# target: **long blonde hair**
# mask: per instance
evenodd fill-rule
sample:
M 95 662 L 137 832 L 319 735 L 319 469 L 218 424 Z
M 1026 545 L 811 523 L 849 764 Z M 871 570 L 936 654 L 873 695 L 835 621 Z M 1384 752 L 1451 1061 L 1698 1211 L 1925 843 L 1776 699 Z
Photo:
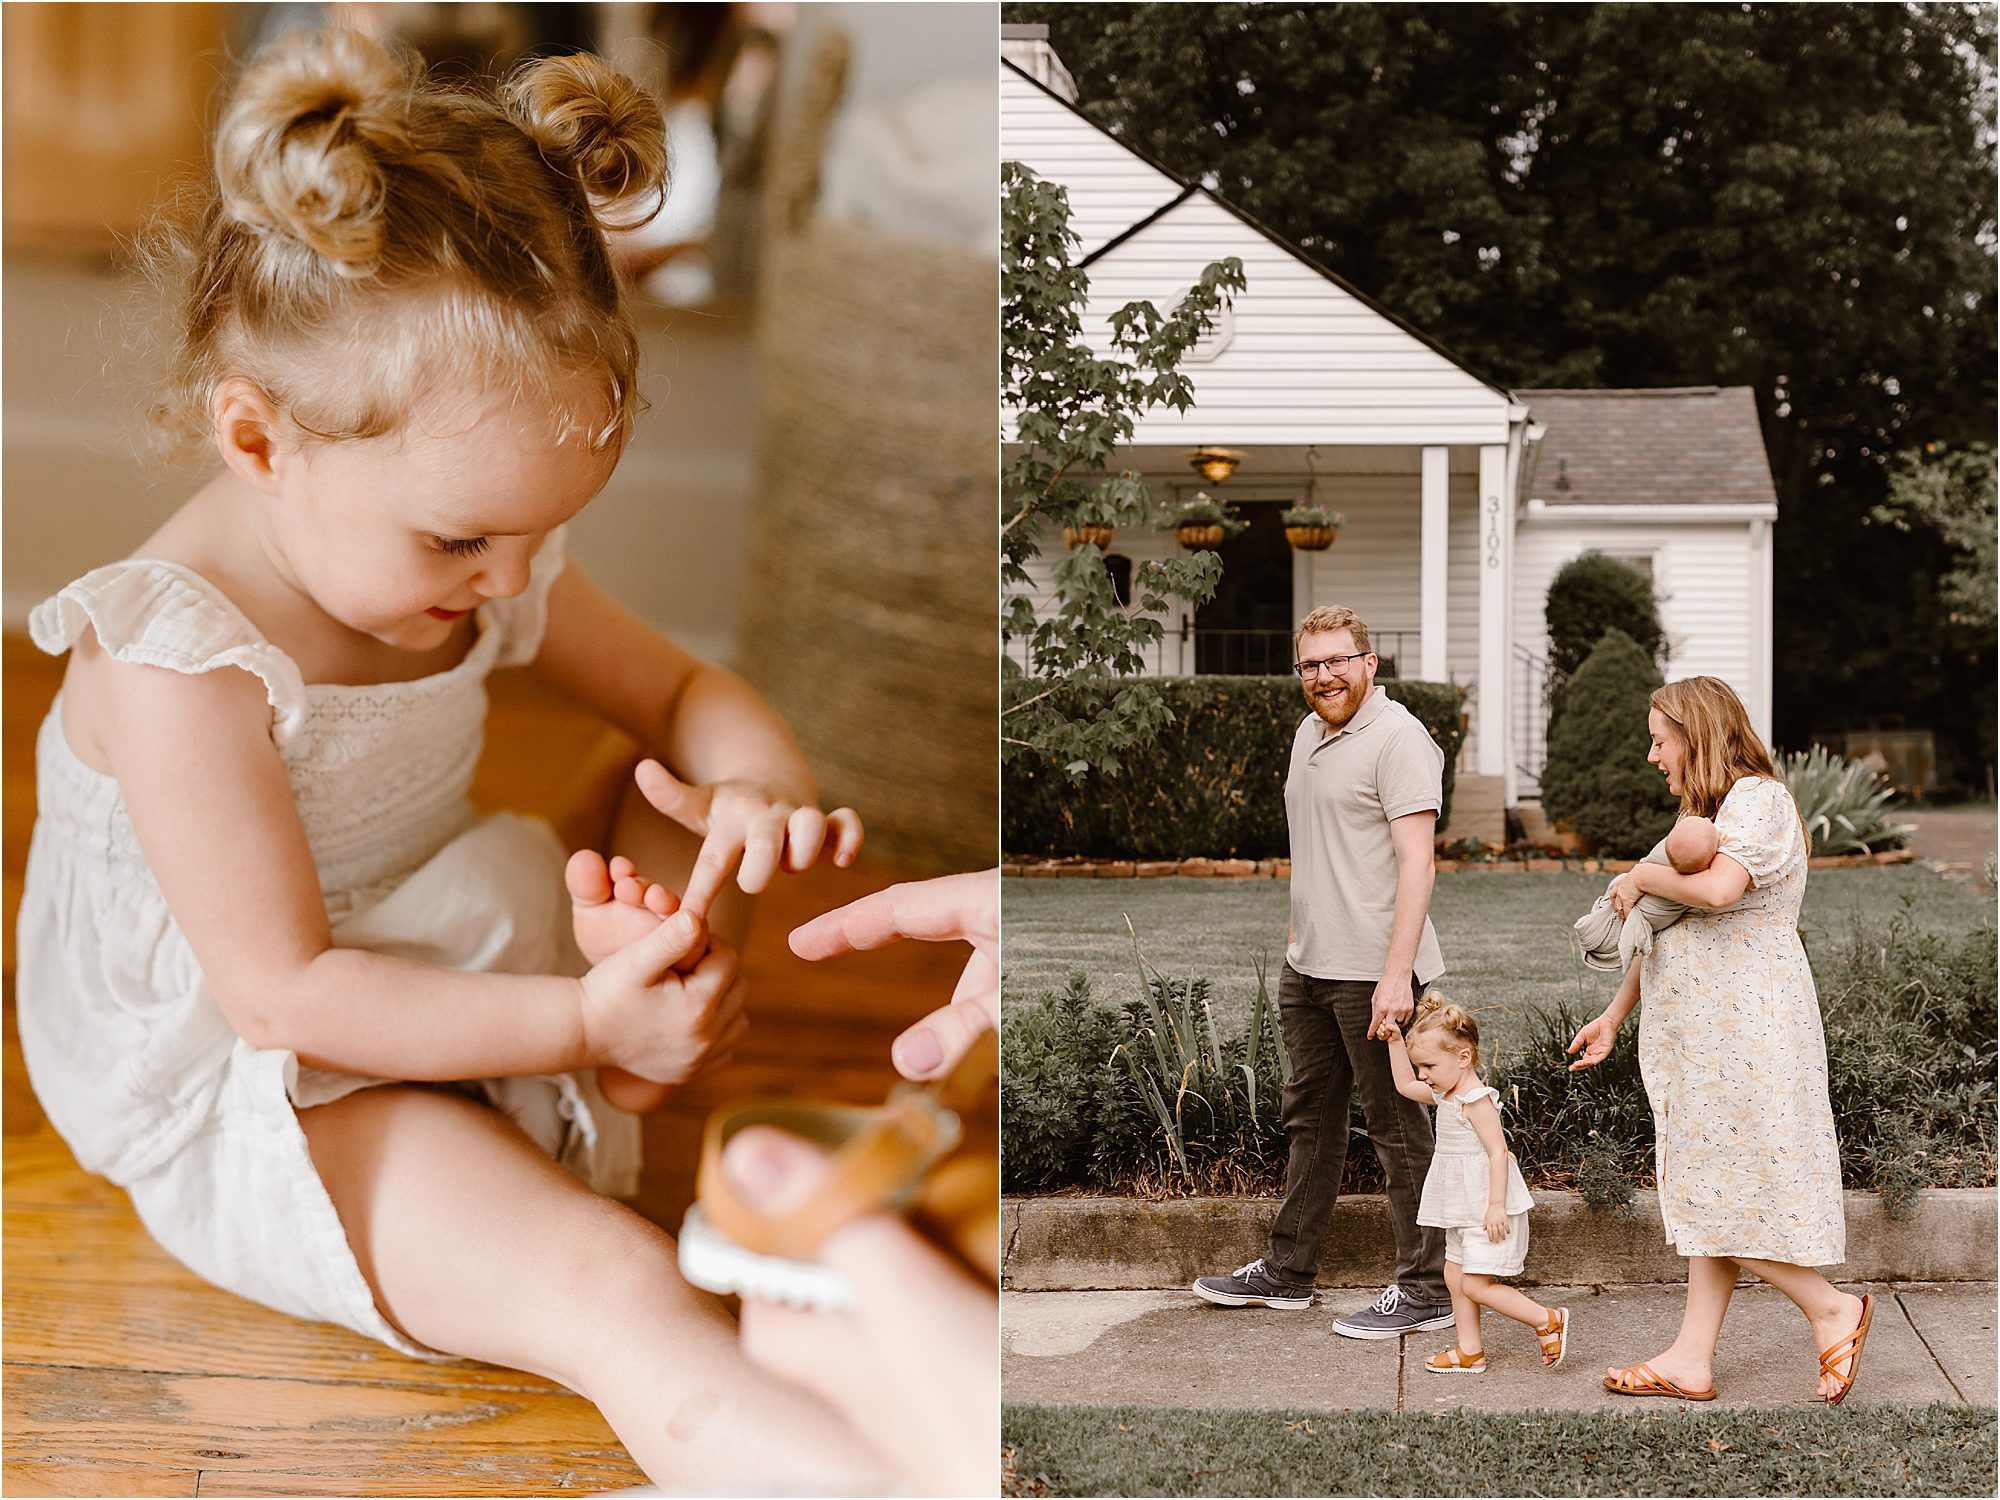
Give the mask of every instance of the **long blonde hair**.
M 212 179 L 194 202 L 156 225 L 142 249 L 156 288 L 175 305 L 164 391 L 153 411 L 156 432 L 172 447 L 202 447 L 210 438 L 214 395 L 225 378 L 249 378 L 298 429 L 301 441 L 363 439 L 397 432 L 426 401 L 467 387 L 547 401 L 563 434 L 580 433 L 594 449 L 621 446 L 639 409 L 637 339 L 604 239 L 614 203 L 660 197 L 668 174 L 663 118 L 652 96 L 594 56 L 550 57 L 528 62 L 494 95 L 424 79 L 416 63 L 357 31 L 290 32 L 258 56 L 239 79 L 217 127 Z
M 1790 792 L 1736 693 L 1724 682 L 1712 676 L 1696 676 L 1667 683 L 1652 693 L 1649 704 L 1674 726 L 1685 748 L 1681 769 L 1681 814 L 1713 818 L 1736 780 L 1746 776 L 1770 778 Z M 1810 835 L 1793 799 L 1794 809 L 1809 851 Z

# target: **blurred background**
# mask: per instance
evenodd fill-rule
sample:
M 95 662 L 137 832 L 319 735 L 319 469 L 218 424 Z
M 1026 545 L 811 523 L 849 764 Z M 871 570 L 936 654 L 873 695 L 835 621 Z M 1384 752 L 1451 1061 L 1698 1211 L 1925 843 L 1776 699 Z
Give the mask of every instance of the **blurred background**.
M 208 130 L 241 62 L 262 42 L 298 24 L 349 23 L 410 43 L 438 73 L 502 74 L 528 55 L 599 50 L 658 93 L 668 121 L 673 177 L 662 213 L 615 246 L 637 294 L 647 412 L 610 487 L 574 524 L 573 553 L 624 602 L 697 655 L 741 669 L 794 720 L 830 796 L 865 810 L 876 851 L 912 868 L 962 868 L 994 857 L 992 377 L 996 366 L 994 10 L 959 4 L 471 4 L 441 5 L 8 4 L 4 11 L 4 626 L 19 635 L 34 604 L 88 569 L 129 552 L 194 488 L 201 470 L 163 468 L 142 447 L 143 374 L 130 358 L 134 289 L 123 248 L 167 197 L 204 171 Z

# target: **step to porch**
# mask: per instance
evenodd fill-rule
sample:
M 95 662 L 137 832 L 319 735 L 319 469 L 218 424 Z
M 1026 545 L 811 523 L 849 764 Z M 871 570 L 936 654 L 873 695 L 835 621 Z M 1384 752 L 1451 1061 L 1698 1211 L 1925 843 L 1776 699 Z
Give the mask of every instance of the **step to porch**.
M 1501 776 L 1482 776 L 1461 771 L 1456 775 L 1449 822 L 1439 830 L 1439 837 L 1451 841 L 1470 837 L 1501 843 L 1506 841 L 1506 812 L 1504 780 Z

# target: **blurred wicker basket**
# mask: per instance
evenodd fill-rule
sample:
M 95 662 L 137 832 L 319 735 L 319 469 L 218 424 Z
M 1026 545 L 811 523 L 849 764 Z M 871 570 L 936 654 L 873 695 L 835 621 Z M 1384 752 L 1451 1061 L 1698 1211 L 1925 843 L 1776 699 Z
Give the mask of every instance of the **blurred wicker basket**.
M 997 276 L 993 259 L 816 214 L 820 154 L 845 82 L 846 43 L 831 33 L 774 129 L 759 339 L 765 397 L 757 510 L 744 600 L 742 668 L 752 684 L 785 714 L 818 777 L 824 801 L 856 806 L 869 830 L 868 849 L 892 863 L 919 869 L 970 869 L 997 861 L 997 513 L 993 492 L 996 456 Z

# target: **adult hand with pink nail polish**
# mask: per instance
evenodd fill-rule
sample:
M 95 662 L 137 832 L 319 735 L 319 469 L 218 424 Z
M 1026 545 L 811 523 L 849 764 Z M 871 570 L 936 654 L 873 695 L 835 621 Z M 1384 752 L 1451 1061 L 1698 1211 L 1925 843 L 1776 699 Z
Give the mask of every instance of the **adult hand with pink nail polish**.
M 750 1359 L 826 1401 L 920 1496 L 991 1496 L 997 1492 L 999 1442 L 998 1295 L 896 1216 L 877 1214 L 850 1223 L 828 1237 L 815 1258 L 841 1275 L 852 1291 L 853 1303 L 840 1311 L 809 1311 L 745 1297 L 741 1320 L 742 1347 Z M 819 1147 L 769 1126 L 750 1126 L 735 1135 L 722 1154 L 721 1169 L 738 1196 L 749 1206 L 776 1218 L 798 1205 L 823 1179 L 830 1161 Z
M 912 1081 L 927 1081 L 947 1073 L 983 1032 L 999 1025 L 999 871 L 988 870 L 895 885 L 823 914 L 793 930 L 788 941 L 797 956 L 811 961 L 876 948 L 904 939 L 969 942 L 973 949 L 949 1001 L 904 1031 L 892 1045 L 892 1058 L 899 1072 Z

